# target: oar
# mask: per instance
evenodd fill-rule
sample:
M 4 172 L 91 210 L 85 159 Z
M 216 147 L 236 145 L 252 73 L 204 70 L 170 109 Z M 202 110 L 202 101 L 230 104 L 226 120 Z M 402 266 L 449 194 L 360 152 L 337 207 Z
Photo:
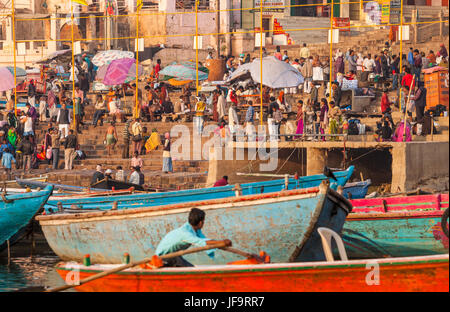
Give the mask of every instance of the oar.
M 49 289 L 44 292 L 54 292 L 66 290 L 71 288 L 76 287 L 96 279 L 124 270 L 128 268 L 132 267 L 149 262 L 153 259 L 151 258 L 147 258 L 140 261 L 131 263 L 117 267 L 117 268 L 102 272 L 94 275 L 82 280 L 76 285 L 66 285 Z M 209 245 L 202 247 L 198 247 L 176 252 L 171 253 L 164 255 L 158 257 L 161 259 L 167 259 L 184 255 L 217 248 L 224 248 L 227 246 L 223 243 L 219 243 L 217 244 Z

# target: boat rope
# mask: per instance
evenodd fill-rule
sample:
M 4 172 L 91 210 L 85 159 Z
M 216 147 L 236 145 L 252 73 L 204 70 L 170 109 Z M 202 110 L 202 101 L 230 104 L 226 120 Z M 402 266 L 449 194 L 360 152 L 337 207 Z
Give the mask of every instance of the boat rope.
M 288 157 L 282 165 L 277 171 L 275 174 L 278 174 L 284 166 L 289 160 L 293 154 L 297 149 L 298 148 L 294 148 L 290 155 Z M 276 178 L 274 177 L 272 177 L 272 180 Z
M 375 148 L 366 153 L 364 153 L 364 154 L 357 157 L 356 158 L 349 161 L 348 160 L 348 164 L 349 164 L 365 156 L 366 156 L 371 153 L 375 151 L 378 151 L 383 150 L 383 147 L 379 146 L 376 146 Z
M 1 193 L 1 197 L 4 202 L 7 203 L 11 203 L 15 201 L 11 199 L 6 199 L 5 194 L 6 193 Z

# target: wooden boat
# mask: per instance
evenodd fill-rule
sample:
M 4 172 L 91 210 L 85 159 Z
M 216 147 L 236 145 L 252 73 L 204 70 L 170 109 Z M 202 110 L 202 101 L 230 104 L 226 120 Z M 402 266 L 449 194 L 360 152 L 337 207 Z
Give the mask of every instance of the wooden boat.
M 11 187 L 19 185 L 17 181 L 18 180 L 8 180 L 10 181 L 5 181 L 1 183 L 0 187 L 2 187 L 4 188 L 6 184 L 6 187 Z M 29 178 L 26 180 L 33 181 L 42 182 L 46 182 L 48 178 L 48 176 L 46 175 L 44 176 L 42 176 Z
M 106 177 L 106 178 L 92 185 L 91 186 L 91 187 L 99 189 L 118 190 L 128 189 L 133 188 L 138 191 L 155 192 L 160 190 L 156 188 L 151 188 L 140 185 L 135 184 L 124 181 L 114 180 L 116 179 L 110 179 Z
M 81 209 L 91 209 L 108 210 L 112 208 L 114 203 L 117 203 L 117 209 L 125 209 L 173 204 L 231 197 L 235 195 L 235 187 L 241 189 L 241 195 L 249 195 L 276 192 L 286 189 L 286 184 L 288 184 L 287 190 L 299 189 L 319 186 L 322 181 L 328 179 L 324 175 L 316 175 L 301 177 L 298 179 L 288 179 L 288 183 L 283 179 L 269 181 L 250 183 L 239 185 L 230 185 L 218 187 L 184 190 L 168 192 L 160 192 L 145 194 L 137 194 L 122 196 L 89 198 L 84 200 L 74 199 L 60 200 L 61 203 L 64 208 L 68 208 L 75 204 Z M 338 182 L 331 181 L 330 187 L 335 190 L 340 185 L 344 186 L 353 173 L 354 167 L 350 166 L 347 170 L 334 172 Z M 55 212 L 58 204 L 55 200 L 49 200 L 45 207 L 47 214 L 50 208 Z
M 348 199 L 360 199 L 365 198 L 366 194 L 367 196 L 368 189 L 371 184 L 371 181 L 372 180 L 368 179 L 364 181 L 356 182 L 346 183 L 343 188 L 343 195 Z
M 49 186 L 42 191 L 13 195 L 3 195 L 0 199 L 0 251 L 2 246 L 6 246 L 6 241 L 13 237 L 18 232 L 25 227 L 44 205 L 47 200 L 50 196 L 53 190 L 53 186 Z M 9 242 L 13 244 L 13 241 Z
M 128 269 L 81 285 L 75 288 L 77 291 L 94 292 L 449 292 L 449 254 L 446 255 L 342 261 L 329 262 L 323 261 L 319 262 L 246 265 L 226 265 L 200 266 L 189 268 L 162 268 L 153 270 L 137 268 Z M 64 280 L 70 280 L 75 274 L 80 280 L 113 268 L 119 265 L 97 265 L 85 266 L 71 262 L 71 263 L 57 263 L 56 270 Z M 379 264 L 379 282 L 371 278 L 374 268 L 374 263 Z M 224 309 L 229 305 L 226 301 Z
M 82 261 L 85 254 L 90 254 L 92 263 L 120 263 L 125 252 L 129 253 L 133 261 L 141 260 L 153 254 L 158 244 L 169 231 L 186 223 L 190 209 L 195 207 L 203 209 L 206 213 L 206 221 L 202 231 L 208 237 L 219 239 L 228 238 L 237 246 L 245 250 L 256 250 L 262 248 L 270 255 L 275 262 L 298 261 L 319 261 L 324 259 L 320 238 L 315 229 L 320 226 L 328 227 L 339 233 L 351 208 L 351 203 L 323 182 L 319 188 L 302 189 L 265 194 L 239 196 L 230 198 L 134 209 L 65 214 L 42 215 L 37 217 L 49 245 L 62 260 Z M 239 259 L 236 255 L 218 250 L 213 260 L 204 253 L 199 253 L 186 256 L 187 260 L 197 264 L 225 263 Z
M 449 252 L 449 240 L 443 231 L 441 220 L 445 209 L 449 208 L 449 194 L 437 194 L 431 195 L 407 196 L 352 200 L 353 210 L 347 217 L 342 234 L 349 258 L 356 259 L 366 258 L 399 257 L 441 254 Z
M 28 179 L 24 179 L 16 178 L 16 183 L 23 187 L 28 187 L 32 189 L 36 189 L 39 188 L 43 189 L 49 185 L 53 186 L 55 190 L 60 190 L 74 192 L 96 191 L 103 192 L 104 190 L 105 189 L 96 188 L 92 188 L 79 186 L 75 186 L 62 184 L 53 183 L 40 181 Z

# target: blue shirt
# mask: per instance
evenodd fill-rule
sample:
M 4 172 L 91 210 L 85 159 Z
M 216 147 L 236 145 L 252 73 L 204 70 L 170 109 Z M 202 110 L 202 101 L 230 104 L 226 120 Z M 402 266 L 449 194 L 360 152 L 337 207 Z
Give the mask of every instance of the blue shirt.
M 414 57 L 412 52 L 410 51 L 408 54 L 407 60 L 408 58 L 408 63 L 412 65 L 414 64 Z
M 11 164 L 13 160 L 15 163 L 15 159 L 12 154 L 8 153 L 9 152 L 4 152 L 1 161 L 2 161 L 2 165 L 4 168 L 11 169 Z
M 155 254 L 159 256 L 178 251 L 188 249 L 192 245 L 199 247 L 207 246 L 206 241 L 211 240 L 204 236 L 200 229 L 195 231 L 192 226 L 187 222 L 182 226 L 169 232 L 162 240 L 157 247 Z M 205 252 L 212 258 L 214 257 L 214 250 L 210 249 Z
M 247 111 L 246 114 L 246 119 L 244 119 L 248 122 L 253 122 L 254 120 L 254 108 L 253 106 L 249 106 Z

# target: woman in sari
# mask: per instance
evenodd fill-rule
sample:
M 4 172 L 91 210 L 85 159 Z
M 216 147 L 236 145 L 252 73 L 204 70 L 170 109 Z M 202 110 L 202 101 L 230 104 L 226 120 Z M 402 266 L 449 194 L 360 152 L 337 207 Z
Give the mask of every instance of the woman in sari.
M 339 130 L 339 127 L 342 113 L 339 107 L 335 105 L 334 101 L 330 101 L 329 120 L 329 130 L 330 134 L 338 134 Z M 335 140 L 335 138 L 331 136 L 330 140 Z
M 301 100 L 299 100 L 297 106 L 297 117 L 296 115 L 297 127 L 296 134 L 298 135 L 302 135 L 303 133 L 304 126 L 303 105 L 303 101 Z M 300 136 L 296 136 L 295 138 L 296 140 L 300 140 L 301 138 Z

